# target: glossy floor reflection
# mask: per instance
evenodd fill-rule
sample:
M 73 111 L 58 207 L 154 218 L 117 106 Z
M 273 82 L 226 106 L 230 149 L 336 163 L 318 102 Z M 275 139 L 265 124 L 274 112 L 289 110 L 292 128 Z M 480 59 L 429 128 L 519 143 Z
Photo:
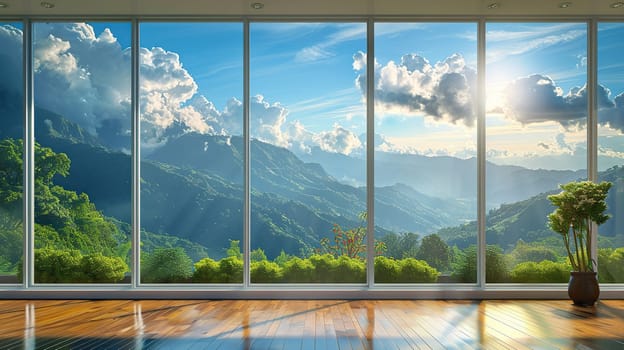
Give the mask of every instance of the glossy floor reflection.
M 454 301 L 370 300 L 352 301 L 330 300 L 246 300 L 202 301 L 198 300 L 90 301 L 77 300 L 61 301 L 8 301 L 0 301 L 0 349 L 412 349 L 535 349 L 624 349 L 624 301 L 603 301 L 592 308 L 575 307 L 567 300 L 553 301 Z

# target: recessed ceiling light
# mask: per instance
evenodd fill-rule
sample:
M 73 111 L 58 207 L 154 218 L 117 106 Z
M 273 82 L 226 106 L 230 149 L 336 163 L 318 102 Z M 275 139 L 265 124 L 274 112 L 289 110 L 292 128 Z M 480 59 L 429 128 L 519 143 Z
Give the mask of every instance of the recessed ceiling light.
M 609 5 L 611 6 L 609 7 L 614 8 L 620 8 L 624 7 L 624 2 L 615 2 Z
M 563 2 L 559 4 L 559 7 L 562 8 L 568 8 L 572 6 L 572 2 Z
M 45 1 L 40 3 L 41 7 L 48 9 L 54 8 L 55 6 L 55 4 L 50 2 L 45 2 Z
M 258 2 L 253 2 L 255 3 L 251 3 L 251 7 L 256 10 L 259 10 L 263 8 L 264 7 L 264 3 Z
M 8 6 L 8 4 L 6 3 L 0 2 L 0 8 L 7 8 Z
M 500 7 L 500 4 L 497 2 L 492 2 L 494 3 L 489 3 L 487 6 L 488 9 L 496 9 Z

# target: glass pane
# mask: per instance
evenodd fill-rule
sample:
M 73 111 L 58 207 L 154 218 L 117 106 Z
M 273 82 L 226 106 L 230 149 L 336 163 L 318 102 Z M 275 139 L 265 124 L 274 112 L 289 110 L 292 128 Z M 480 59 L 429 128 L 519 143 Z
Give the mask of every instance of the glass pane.
M 587 44 L 586 24 L 582 23 L 491 23 L 487 25 L 486 50 L 487 115 L 486 120 L 487 147 L 486 202 L 487 209 L 486 228 L 487 251 L 486 262 L 486 281 L 492 283 L 506 282 L 525 283 L 549 283 L 568 282 L 570 268 L 562 237 L 548 228 L 547 217 L 554 209 L 546 196 L 560 191 L 557 185 L 586 178 L 587 149 L 587 88 L 586 84 Z
M 0 283 L 21 283 L 20 273 L 23 250 L 23 130 L 23 86 L 22 77 L 23 71 L 22 56 L 23 42 L 22 27 L 20 23 L 0 23 L 0 77 L 0 131 Z
M 129 283 L 131 236 L 131 181 L 130 40 L 131 25 L 126 22 L 105 23 L 35 23 L 33 37 L 35 128 L 35 283 Z
M 476 175 L 476 87 L 477 25 L 473 23 L 377 23 L 375 27 L 375 154 L 375 208 L 376 238 L 385 245 L 382 256 L 375 259 L 375 279 L 377 283 L 421 283 L 476 282 Z
M 364 95 L 360 82 L 354 80 L 366 46 L 366 23 L 252 23 L 250 27 L 251 151 L 251 281 L 257 283 L 366 283 L 366 195 L 365 146 L 366 124 Z
M 241 245 L 243 235 L 243 175 L 244 153 L 242 137 L 243 111 L 242 104 L 243 78 L 243 29 L 241 23 L 141 23 L 140 85 L 141 133 L 141 282 L 146 283 L 243 283 Z
M 624 66 L 621 61 L 624 44 L 622 40 L 624 33 L 624 23 L 618 23 L 600 23 L 598 27 L 598 79 L 599 87 L 597 92 L 598 102 L 598 181 L 610 181 L 612 185 L 607 198 L 607 211 L 611 218 L 599 228 L 598 247 L 598 275 L 601 283 L 624 283 Z

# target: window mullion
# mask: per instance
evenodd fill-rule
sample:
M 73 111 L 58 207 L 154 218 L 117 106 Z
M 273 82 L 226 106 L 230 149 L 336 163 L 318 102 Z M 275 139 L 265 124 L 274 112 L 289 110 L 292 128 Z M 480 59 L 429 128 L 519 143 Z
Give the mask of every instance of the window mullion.
M 367 279 L 368 287 L 374 287 L 374 267 L 375 249 L 374 244 L 375 240 L 374 223 L 374 147 L 374 117 L 375 113 L 374 109 L 375 67 L 374 63 L 375 59 L 374 46 L 374 20 L 369 18 L 367 22 L 367 63 L 366 74 L 367 78 L 366 93 L 366 115 L 367 123 L 366 152 L 367 156 L 366 167 L 367 201 Z
M 32 49 L 33 42 L 32 37 L 32 23 L 30 19 L 23 20 L 23 38 L 22 42 L 23 64 L 23 86 L 24 92 L 23 96 L 24 112 L 23 161 L 24 184 L 23 189 L 23 236 L 24 250 L 23 283 L 25 288 L 33 287 L 34 281 L 34 141 L 34 79 Z
M 250 33 L 250 24 L 248 19 L 245 19 L 243 26 L 243 97 L 243 137 L 244 159 L 243 169 L 244 173 L 243 226 L 243 284 L 244 288 L 250 287 L 250 231 L 251 219 L 250 214 L 251 208 L 250 159 L 250 76 L 249 72 L 250 68 L 250 43 L 249 39 Z
M 132 279 L 132 287 L 136 287 L 140 285 L 140 240 L 141 238 L 140 231 L 140 133 L 139 69 L 140 67 L 139 47 L 140 43 L 139 30 L 139 24 L 137 19 L 132 19 L 131 32 L 132 37 L 131 44 L 131 107 L 132 129 L 132 210 L 132 265 L 131 269 Z
M 486 95 L 485 91 L 486 57 L 486 24 L 484 19 L 481 19 L 478 24 L 477 80 L 478 78 L 477 96 L 477 189 L 477 242 L 478 246 L 477 263 L 477 283 L 479 287 L 485 288 L 486 280 L 486 200 L 485 192 L 486 190 L 486 146 L 485 123 L 485 105 Z

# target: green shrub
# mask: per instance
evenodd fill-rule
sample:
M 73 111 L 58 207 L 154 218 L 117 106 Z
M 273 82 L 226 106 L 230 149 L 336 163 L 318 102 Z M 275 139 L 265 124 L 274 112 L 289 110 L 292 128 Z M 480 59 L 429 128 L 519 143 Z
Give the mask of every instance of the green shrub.
M 308 259 L 314 267 L 314 274 L 311 282 L 322 283 L 331 283 L 335 281 L 334 274 L 337 263 L 336 259 L 330 254 L 325 254 L 321 255 L 317 254 L 313 254 Z
M 142 262 L 141 269 L 141 278 L 144 283 L 179 283 L 188 282 L 192 276 L 192 261 L 182 248 L 159 248 L 150 254 L 146 254 Z
M 81 282 L 81 267 L 80 267 L 82 256 L 78 250 L 59 250 L 43 248 L 35 250 L 34 265 L 35 282 L 40 283 L 72 283 Z
M 612 276 L 615 283 L 624 283 L 624 247 L 620 247 L 615 249 L 611 254 L 609 258 L 607 267 L 609 272 Z
M 224 258 L 219 261 L 219 275 L 217 279 L 218 283 L 243 283 L 243 260 L 235 256 L 229 256 Z
M 128 267 L 122 258 L 118 257 L 111 257 L 105 256 L 100 253 L 95 253 L 93 254 L 82 256 L 81 262 L 82 282 L 89 283 L 113 283 L 121 281 L 124 277 L 126 271 L 128 271 Z
M 333 275 L 334 279 L 333 281 L 339 283 L 366 283 L 366 266 L 365 262 L 356 258 L 350 258 L 346 256 L 341 256 L 336 260 L 335 271 Z
M 193 281 L 199 283 L 216 283 L 220 282 L 218 279 L 220 274 L 219 267 L 219 263 L 210 258 L 204 258 L 194 264 Z
M 519 283 L 565 283 L 569 281 L 571 268 L 570 264 L 563 263 L 559 263 L 548 260 L 544 260 L 538 263 L 534 262 L 524 262 L 516 265 L 510 274 L 512 282 Z
M 613 249 L 607 248 L 598 250 L 598 277 L 600 282 L 605 283 L 624 283 L 624 247 L 619 247 L 621 248 Z
M 609 265 L 610 261 L 610 255 L 613 253 L 614 249 L 610 248 L 605 248 L 601 249 L 598 249 L 598 278 L 600 283 L 613 283 L 615 280 L 610 271 L 611 269 Z
M 396 260 L 392 258 L 382 257 L 375 257 L 375 281 L 378 283 L 432 283 L 437 281 L 439 273 L 436 269 L 428 265 L 428 263 L 424 261 L 411 258 Z
M 96 253 L 83 256 L 78 250 L 59 250 L 47 248 L 41 249 L 35 249 L 34 267 L 35 279 L 35 283 L 115 283 L 121 281 L 128 270 L 126 263 L 119 257 L 111 257 L 105 256 L 100 253 Z M 18 266 L 18 279 L 21 280 L 23 275 L 21 262 Z
M 309 259 L 302 259 L 298 257 L 296 257 L 286 260 L 283 264 L 283 278 L 284 282 L 291 283 L 309 283 L 313 282 L 316 274 L 315 267 Z
M 411 258 L 407 258 L 398 261 L 400 270 L 398 279 L 399 283 L 432 283 L 437 282 L 439 272 L 434 268 L 428 265 L 428 263 L 424 261 Z
M 374 258 L 375 278 L 375 283 L 398 283 L 400 275 L 400 268 L 399 264 L 395 259 L 382 256 L 378 256 Z
M 278 264 L 274 262 L 263 260 L 264 261 L 252 262 L 250 268 L 251 281 L 254 283 L 271 283 L 280 282 L 282 278 L 282 270 Z

